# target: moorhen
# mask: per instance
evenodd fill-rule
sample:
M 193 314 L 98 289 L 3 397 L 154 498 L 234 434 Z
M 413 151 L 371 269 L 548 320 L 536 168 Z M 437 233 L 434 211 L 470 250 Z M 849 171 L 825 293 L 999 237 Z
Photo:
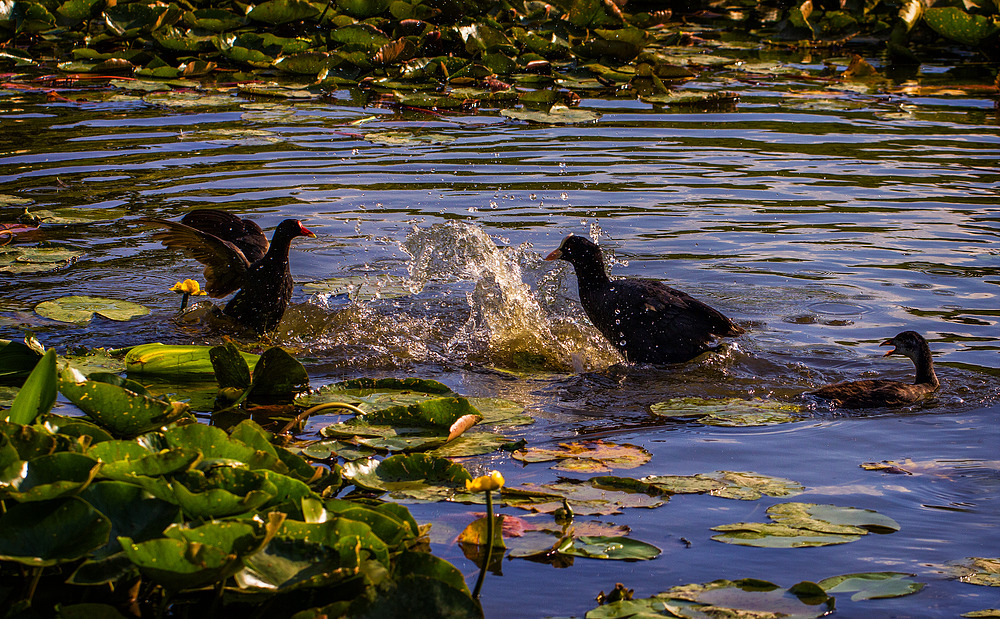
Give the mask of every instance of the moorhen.
M 577 275 L 581 304 L 593 324 L 604 336 L 631 363 L 675 363 L 687 361 L 712 348 L 716 337 L 740 335 L 746 331 L 718 311 L 683 292 L 669 287 L 656 280 L 631 278 L 611 280 L 606 273 L 601 248 L 586 238 L 570 235 L 564 239 L 559 247 L 547 256 L 546 260 L 562 259 L 572 263 Z
M 934 370 L 930 349 L 925 339 L 919 334 L 913 331 L 904 331 L 881 343 L 880 346 L 893 345 L 893 349 L 883 355 L 888 356 L 896 354 L 908 357 L 916 366 L 916 377 L 913 384 L 895 380 L 877 379 L 842 382 L 829 385 L 808 393 L 809 395 L 828 400 L 834 405 L 845 408 L 866 408 L 910 404 L 937 390 L 940 384 Z
M 288 256 L 291 240 L 298 236 L 317 236 L 295 219 L 286 219 L 278 225 L 269 244 L 260 227 L 252 221 L 244 220 L 222 211 L 204 209 L 191 212 L 178 222 L 152 218 L 140 218 L 139 222 L 166 228 L 152 236 L 168 247 L 180 250 L 205 265 L 206 292 L 212 297 L 222 297 L 238 290 L 237 294 L 228 302 L 222 312 L 260 334 L 274 329 L 281 320 L 292 294 L 293 282 L 289 269 Z

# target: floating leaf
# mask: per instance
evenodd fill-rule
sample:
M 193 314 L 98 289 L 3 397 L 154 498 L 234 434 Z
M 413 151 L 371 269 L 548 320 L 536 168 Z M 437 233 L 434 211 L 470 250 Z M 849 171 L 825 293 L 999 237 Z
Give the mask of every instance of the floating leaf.
M 601 472 L 613 469 L 626 469 L 638 467 L 650 460 L 651 456 L 648 451 L 640 447 L 627 444 L 617 444 L 598 440 L 579 443 L 561 444 L 558 449 L 540 448 L 529 448 L 516 451 L 511 456 L 524 462 L 537 462 L 558 461 L 558 464 L 552 467 L 562 470 L 570 469 L 581 472 Z
M 124 356 L 128 375 L 156 376 L 177 379 L 215 376 L 210 354 L 213 347 L 192 345 L 165 345 L 157 342 L 134 347 Z M 240 352 L 252 370 L 260 357 L 251 353 Z
M 958 562 L 953 563 L 949 566 L 955 578 L 966 583 L 985 586 L 1000 587 L 1000 558 L 992 558 L 970 557 Z
M 749 472 L 716 471 L 711 473 L 688 476 L 649 476 L 638 481 L 652 485 L 661 491 L 674 494 L 697 493 L 707 493 L 718 497 L 742 500 L 756 500 L 764 496 L 787 496 L 801 493 L 804 489 L 802 485 L 791 480 Z
M 650 405 L 651 412 L 656 415 L 673 418 L 694 418 L 701 424 L 728 427 L 740 427 L 763 426 L 798 421 L 804 418 L 795 414 L 803 410 L 802 406 L 782 402 L 759 399 L 746 400 L 738 398 L 726 398 L 710 399 L 690 397 L 686 398 L 676 398 Z
M 574 108 L 558 105 L 554 105 L 547 111 L 524 109 L 507 109 L 501 110 L 501 115 L 513 119 L 545 124 L 571 124 L 595 122 L 602 116 L 598 113 L 590 110 Z
M 116 321 L 127 321 L 135 317 L 147 315 L 150 311 L 147 307 L 131 302 L 99 297 L 73 295 L 39 303 L 35 308 L 36 313 L 50 319 L 62 322 L 79 323 L 88 323 L 95 313 L 105 318 Z
M 465 468 L 446 459 L 425 454 L 393 455 L 378 463 L 349 463 L 343 467 L 343 475 L 355 484 L 368 489 L 416 498 L 433 500 L 450 496 L 458 488 L 464 488 L 464 482 L 472 478 Z
M 851 597 L 852 601 L 901 597 L 915 593 L 921 590 L 925 585 L 910 579 L 914 574 L 894 572 L 870 572 L 841 575 L 820 580 L 817 584 L 830 594 L 843 593 L 854 593 Z
M 838 506 L 803 503 L 783 503 L 769 507 L 767 513 L 775 523 L 739 523 L 714 527 L 713 530 L 724 532 L 711 538 L 717 541 L 742 545 L 776 548 L 791 548 L 821 546 L 852 542 L 871 531 L 883 533 L 899 530 L 899 526 L 895 521 L 872 510 Z

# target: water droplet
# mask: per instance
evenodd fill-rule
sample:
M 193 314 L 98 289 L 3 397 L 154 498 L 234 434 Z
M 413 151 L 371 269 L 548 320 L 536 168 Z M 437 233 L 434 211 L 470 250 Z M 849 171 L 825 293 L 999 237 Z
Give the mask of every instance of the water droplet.
M 498 203 L 495 201 L 491 200 L 489 203 L 489 207 L 493 209 L 497 208 L 498 207 Z
M 565 172 L 566 164 L 565 162 L 559 162 L 559 167 L 561 172 Z
M 560 198 L 564 201 L 568 200 L 569 197 L 567 193 L 566 192 L 562 192 L 560 195 Z
M 473 213 L 478 212 L 478 209 L 475 207 L 469 207 L 467 210 L 468 212 Z
M 537 199 L 537 195 L 535 193 L 531 193 L 529 196 L 529 199 L 533 201 Z
M 356 148 L 355 148 L 353 149 L 352 150 L 352 156 L 357 156 L 359 152 L 360 151 Z

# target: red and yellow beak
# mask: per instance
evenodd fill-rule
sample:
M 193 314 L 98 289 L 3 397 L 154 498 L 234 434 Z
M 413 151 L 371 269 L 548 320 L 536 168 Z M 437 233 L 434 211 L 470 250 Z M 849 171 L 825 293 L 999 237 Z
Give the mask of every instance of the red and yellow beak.
M 300 229 L 299 231 L 300 235 L 309 237 L 316 238 L 316 234 L 306 228 L 300 223 L 299 224 Z
M 883 355 L 884 356 L 890 356 L 897 352 L 896 344 L 893 339 L 888 339 L 884 341 L 878 346 L 893 346 L 894 348 Z
M 555 260 L 562 258 L 562 253 L 561 249 L 556 249 L 547 255 L 544 260 L 548 261 Z

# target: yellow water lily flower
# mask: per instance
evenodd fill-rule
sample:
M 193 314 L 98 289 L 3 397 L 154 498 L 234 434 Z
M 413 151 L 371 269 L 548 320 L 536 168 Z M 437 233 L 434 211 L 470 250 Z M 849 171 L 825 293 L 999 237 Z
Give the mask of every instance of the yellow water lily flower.
M 192 279 L 187 279 L 182 282 L 178 282 L 169 290 L 177 293 L 193 295 L 197 296 L 202 295 L 206 295 L 207 293 L 201 290 L 199 282 Z
M 501 489 L 504 485 L 505 481 L 502 475 L 499 471 L 494 470 L 487 475 L 481 476 L 470 480 L 466 480 L 466 490 L 472 492 L 481 492 Z

